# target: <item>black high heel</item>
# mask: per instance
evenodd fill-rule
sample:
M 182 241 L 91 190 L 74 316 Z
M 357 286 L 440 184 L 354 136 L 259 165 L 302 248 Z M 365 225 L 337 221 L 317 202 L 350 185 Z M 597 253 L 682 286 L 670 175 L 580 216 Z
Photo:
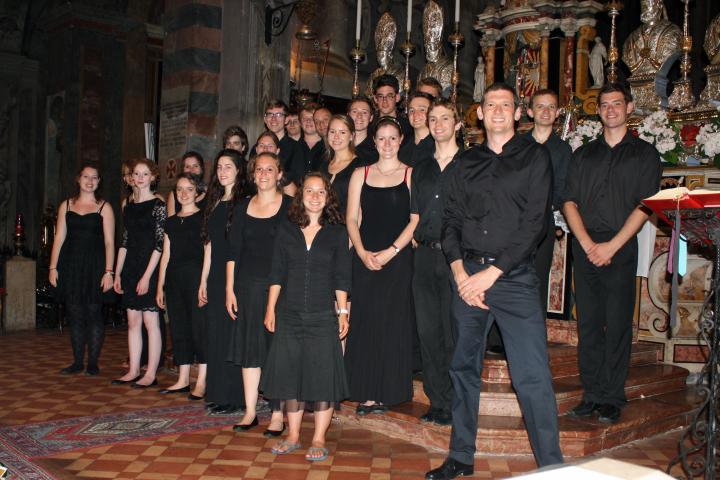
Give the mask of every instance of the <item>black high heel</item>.
M 258 426 L 259 422 L 258 421 L 257 414 L 250 424 L 245 425 L 237 424 L 233 426 L 233 430 L 236 431 L 247 431 L 252 429 Z
M 133 383 L 133 384 L 142 378 L 142 377 L 143 376 L 139 375 L 138 376 L 134 378 L 129 380 L 125 380 L 115 379 L 111 381 L 112 386 L 113 385 L 121 385 Z
M 286 427 L 285 423 L 283 421 L 282 426 L 283 427 L 279 430 L 273 430 L 269 428 L 267 429 L 263 432 L 263 436 L 268 437 L 279 437 L 284 431 Z

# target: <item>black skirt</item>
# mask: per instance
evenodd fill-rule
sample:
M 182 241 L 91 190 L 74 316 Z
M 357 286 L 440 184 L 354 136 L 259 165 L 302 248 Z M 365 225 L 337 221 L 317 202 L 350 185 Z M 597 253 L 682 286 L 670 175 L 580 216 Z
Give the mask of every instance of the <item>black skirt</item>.
M 267 302 L 268 287 L 266 279 L 246 279 L 240 278 L 235 283 L 235 290 L 238 306 L 237 317 L 231 328 L 227 360 L 244 368 L 264 367 L 271 340 L 273 335 L 264 327 L 264 319 Z

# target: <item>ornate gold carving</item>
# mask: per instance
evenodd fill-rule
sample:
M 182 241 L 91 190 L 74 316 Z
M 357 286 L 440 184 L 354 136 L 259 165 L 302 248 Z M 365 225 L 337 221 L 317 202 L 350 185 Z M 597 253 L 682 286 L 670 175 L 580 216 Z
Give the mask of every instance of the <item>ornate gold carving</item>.
M 423 32 L 426 58 L 427 62 L 421 71 L 418 78 L 434 77 L 440 82 L 444 90 L 452 86 L 453 66 L 452 60 L 444 55 L 442 46 L 443 40 L 443 13 L 442 9 L 434 0 L 430 0 L 426 5 L 423 14 Z
M 623 52 L 623 60 L 631 71 L 631 77 L 656 74 L 666 60 L 681 51 L 682 32 L 678 26 L 670 22 L 662 16 L 663 10 L 662 0 L 641 0 L 641 19 L 643 25 L 631 33 L 624 45 Z
M 393 60 L 393 52 L 397 34 L 397 25 L 395 20 L 389 12 L 385 12 L 378 21 L 375 32 L 375 42 L 377 59 L 379 66 L 369 77 L 366 88 L 366 95 L 373 96 L 373 83 L 376 78 L 384 74 L 389 74 L 395 76 L 398 80 L 399 85 L 403 85 L 404 74 L 402 66 L 395 64 Z
M 703 46 L 712 64 L 720 64 L 720 14 L 718 14 L 712 21 L 707 28 Z

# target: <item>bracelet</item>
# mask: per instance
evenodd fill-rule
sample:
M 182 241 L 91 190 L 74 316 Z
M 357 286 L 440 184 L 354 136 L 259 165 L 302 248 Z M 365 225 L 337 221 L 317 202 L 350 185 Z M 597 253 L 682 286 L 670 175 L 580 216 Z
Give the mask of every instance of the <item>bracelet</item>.
M 392 245 L 391 243 L 392 248 L 394 248 L 395 252 L 395 254 L 399 254 L 401 249 L 398 247 L 393 243 Z
M 112 277 L 114 277 L 114 272 L 112 271 L 106 270 L 104 274 L 104 275 L 108 275 L 108 274 Z
M 349 310 L 346 308 L 338 308 L 336 311 L 336 312 L 338 315 L 345 314 L 349 314 Z
M 56 270 L 58 269 L 55 267 L 49 267 L 49 270 L 51 270 L 49 271 Z

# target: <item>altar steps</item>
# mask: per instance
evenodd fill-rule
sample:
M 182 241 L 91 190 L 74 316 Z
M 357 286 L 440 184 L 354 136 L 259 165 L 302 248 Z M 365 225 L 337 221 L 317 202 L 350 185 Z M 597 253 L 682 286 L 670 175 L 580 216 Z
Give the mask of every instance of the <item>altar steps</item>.
M 679 367 L 657 363 L 657 347 L 652 344 L 633 344 L 632 362 L 625 390 L 629 401 L 619 422 L 613 425 L 601 424 L 595 417 L 580 419 L 563 416 L 559 418 L 561 448 L 567 457 L 583 456 L 687 425 L 701 401 L 692 388 L 684 386 L 688 371 Z M 486 366 L 494 364 L 495 371 L 487 374 L 496 382 L 485 381 L 482 389 L 478 422 L 477 449 L 484 454 L 530 454 L 531 450 L 515 394 L 509 382 L 504 359 L 486 355 Z M 421 382 L 415 381 L 414 401 L 393 407 L 387 414 L 360 417 L 355 414 L 356 403 L 346 402 L 338 413 L 345 422 L 358 425 L 393 437 L 405 439 L 428 448 L 446 450 L 449 443 L 450 428 L 419 422 L 419 416 L 426 412 L 429 403 L 423 391 Z M 564 414 L 581 400 L 582 392 L 576 366 L 570 364 L 576 361 L 575 347 L 554 344 L 550 349 L 551 368 L 555 377 L 553 381 L 560 414 Z

